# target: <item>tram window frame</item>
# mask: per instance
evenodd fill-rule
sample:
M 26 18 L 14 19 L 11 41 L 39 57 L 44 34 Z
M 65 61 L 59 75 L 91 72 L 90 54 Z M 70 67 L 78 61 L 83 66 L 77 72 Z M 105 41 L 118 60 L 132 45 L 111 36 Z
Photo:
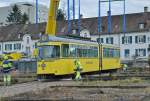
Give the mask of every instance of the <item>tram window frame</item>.
M 77 57 L 77 45 L 71 44 L 70 46 L 69 44 L 69 49 L 70 57 Z M 73 49 L 73 50 L 72 51 L 72 49 Z M 73 51 L 75 52 L 72 52 Z
M 62 55 L 62 57 L 69 57 L 70 56 L 69 44 L 63 44 L 61 45 L 61 55 Z M 64 46 L 67 46 L 66 50 L 64 50 Z M 64 52 L 65 51 L 65 52 Z M 64 54 L 65 53 L 65 54 Z
M 54 59 L 54 58 L 60 58 L 60 46 L 59 45 L 44 45 L 44 46 L 39 46 L 39 58 L 41 60 L 41 59 L 51 59 L 51 58 Z M 45 57 L 46 56 L 44 51 L 46 50 L 47 53 L 46 54 L 48 53 L 47 50 L 48 48 L 52 48 L 52 50 L 51 51 L 53 51 L 51 52 L 51 57 Z M 53 53 L 53 52 L 55 52 Z M 44 48 L 45 48 L 45 49 Z M 46 48 L 47 48 L 47 49 Z M 44 49 L 44 50 L 43 50 Z M 49 55 L 50 55 L 50 54 Z
M 103 50 L 103 57 L 106 58 L 119 58 L 120 56 L 120 50 L 115 48 L 110 48 L 104 47 Z
M 98 56 L 98 47 L 94 46 L 84 45 L 80 45 L 70 44 L 69 47 L 70 57 L 86 58 L 97 58 Z M 73 48 L 75 52 L 73 54 L 72 50 Z

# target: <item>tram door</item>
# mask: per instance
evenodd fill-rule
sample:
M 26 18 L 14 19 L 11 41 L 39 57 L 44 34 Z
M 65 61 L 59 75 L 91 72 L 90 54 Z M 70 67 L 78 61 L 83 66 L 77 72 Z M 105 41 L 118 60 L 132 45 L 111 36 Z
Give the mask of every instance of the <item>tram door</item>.
M 99 46 L 99 70 L 101 71 L 103 66 L 102 65 L 103 53 L 103 48 L 101 43 Z

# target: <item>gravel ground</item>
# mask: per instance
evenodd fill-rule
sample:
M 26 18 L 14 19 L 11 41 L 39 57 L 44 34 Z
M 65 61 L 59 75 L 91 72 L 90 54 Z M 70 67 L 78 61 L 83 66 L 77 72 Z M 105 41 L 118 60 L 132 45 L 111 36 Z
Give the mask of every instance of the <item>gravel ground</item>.
M 60 100 L 58 101 L 66 100 L 70 101 L 71 100 L 76 101 L 80 100 L 89 101 L 150 101 L 150 88 L 142 89 L 124 89 L 106 88 L 79 88 L 73 87 L 75 88 L 58 87 L 53 88 L 49 87 L 41 91 L 37 91 L 24 94 L 19 95 L 12 98 L 10 99 L 17 100 L 38 100 L 36 99 L 41 100 Z
M 131 79 L 127 80 L 123 80 L 103 81 L 87 81 L 81 82 L 83 81 L 78 82 L 72 81 L 66 81 L 52 82 L 38 83 L 40 82 L 29 83 L 24 85 L 15 85 L 10 87 L 11 91 L 6 88 L 0 88 L 0 93 L 1 94 L 5 92 L 1 92 L 3 90 L 8 90 L 9 94 L 10 95 L 5 96 L 6 98 L 1 100 L 43 100 L 62 101 L 66 100 L 68 101 L 72 100 L 73 101 L 150 101 L 150 81 L 148 80 L 141 80 L 137 78 L 133 78 Z M 129 88 L 121 88 L 118 86 L 129 86 Z M 108 87 L 110 86 L 115 86 L 114 88 Z M 140 88 L 143 86 L 145 86 L 144 88 Z M 136 86 L 137 86 L 137 88 L 133 88 Z M 103 86 L 106 86 L 104 89 Z M 138 87 L 139 85 L 139 89 Z

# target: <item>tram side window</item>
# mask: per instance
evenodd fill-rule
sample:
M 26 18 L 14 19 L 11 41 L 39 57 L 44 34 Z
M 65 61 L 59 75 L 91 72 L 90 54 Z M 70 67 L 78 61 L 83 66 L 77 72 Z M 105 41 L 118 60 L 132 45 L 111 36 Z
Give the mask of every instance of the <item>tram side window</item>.
M 91 57 L 98 57 L 98 48 L 96 47 L 91 47 Z
M 60 47 L 58 46 L 43 46 L 39 47 L 39 58 L 42 59 L 56 58 L 60 57 Z
M 83 58 L 88 57 L 93 57 L 91 58 L 96 57 L 98 57 L 98 48 L 97 47 L 85 46 L 80 46 L 80 47 L 79 51 L 80 49 L 79 53 L 79 57 L 85 57 Z
M 120 50 L 118 49 L 114 49 L 113 56 L 113 57 L 117 58 L 120 57 Z
M 120 50 L 118 49 L 116 50 L 117 56 L 118 57 L 120 57 Z
M 67 44 L 63 44 L 62 47 L 62 56 L 65 57 L 69 57 L 69 45 Z
M 113 51 L 114 50 L 110 48 L 109 51 L 109 57 L 114 57 Z
M 73 57 L 77 57 L 77 49 L 76 45 L 70 45 L 70 56 Z
M 108 48 L 104 48 L 103 51 L 103 56 L 109 58 L 111 58 L 114 57 L 112 58 L 116 57 L 114 58 L 120 57 L 120 51 L 118 49 Z
M 108 48 L 104 48 L 103 51 L 104 57 L 109 57 L 109 49 Z
M 81 57 L 85 58 L 90 57 L 98 57 L 98 48 L 96 47 L 91 46 L 79 45 L 70 45 L 70 56 L 73 57 Z
M 53 51 L 55 53 L 51 56 L 54 58 L 56 58 L 60 57 L 60 47 L 58 46 L 56 46 Z
M 87 49 L 82 49 L 81 56 L 82 57 L 87 57 L 88 56 L 88 52 Z

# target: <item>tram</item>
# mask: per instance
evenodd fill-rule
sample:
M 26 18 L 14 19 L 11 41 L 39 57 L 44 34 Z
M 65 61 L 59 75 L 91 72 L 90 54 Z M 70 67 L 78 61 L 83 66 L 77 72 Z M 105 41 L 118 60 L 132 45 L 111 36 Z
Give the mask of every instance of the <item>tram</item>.
M 120 48 L 116 46 L 112 45 L 102 44 L 100 45 L 96 42 L 79 40 L 56 37 L 52 36 L 53 37 L 49 37 L 49 40 L 44 42 L 41 42 L 37 44 L 38 46 L 39 53 L 37 65 L 37 75 L 40 77 L 46 77 L 46 78 L 59 76 L 72 75 L 74 74 L 74 60 L 77 59 L 80 61 L 83 69 L 82 74 L 105 72 L 110 72 L 115 71 L 120 68 Z

